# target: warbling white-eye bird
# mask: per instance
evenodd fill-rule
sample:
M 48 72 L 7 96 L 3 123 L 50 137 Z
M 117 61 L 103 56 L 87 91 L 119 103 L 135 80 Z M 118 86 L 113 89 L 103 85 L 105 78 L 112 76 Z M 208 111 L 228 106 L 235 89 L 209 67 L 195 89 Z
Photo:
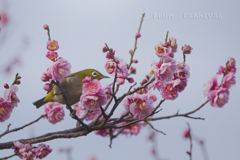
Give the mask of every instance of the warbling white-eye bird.
M 67 101 L 69 105 L 72 105 L 76 103 L 80 100 L 80 96 L 82 95 L 82 81 L 86 76 L 90 76 L 93 79 L 101 80 L 103 78 L 110 78 L 107 76 L 102 75 L 99 71 L 92 69 L 87 69 L 74 73 L 70 74 L 70 75 L 59 82 L 60 86 L 64 93 L 66 97 Z M 32 103 L 38 108 L 45 104 L 45 103 L 52 102 L 57 102 L 62 104 L 66 104 L 66 103 L 63 97 L 63 94 L 57 85 L 53 85 L 52 90 L 48 92 L 47 96 L 35 102 Z

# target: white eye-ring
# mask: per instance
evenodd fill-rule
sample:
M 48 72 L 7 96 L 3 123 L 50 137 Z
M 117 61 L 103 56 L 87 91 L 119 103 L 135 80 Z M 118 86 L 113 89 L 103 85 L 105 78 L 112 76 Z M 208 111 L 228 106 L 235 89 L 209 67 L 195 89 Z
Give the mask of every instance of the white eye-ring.
M 98 74 L 98 73 L 94 71 L 93 73 L 92 71 L 92 74 L 95 78 Z

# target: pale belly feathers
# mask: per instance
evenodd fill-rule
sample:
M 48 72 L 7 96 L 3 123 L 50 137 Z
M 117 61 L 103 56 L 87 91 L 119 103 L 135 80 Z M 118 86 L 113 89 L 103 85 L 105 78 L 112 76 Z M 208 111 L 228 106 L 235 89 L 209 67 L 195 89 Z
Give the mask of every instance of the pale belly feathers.
M 69 104 L 70 105 L 72 105 L 76 103 L 80 100 L 80 97 L 82 93 L 82 82 L 81 84 L 77 76 L 78 75 L 75 75 L 73 76 L 64 78 L 60 83 L 61 88 L 65 91 L 64 93 L 66 97 Z M 62 95 L 60 94 L 54 96 L 54 101 L 62 104 L 66 104 L 64 99 Z M 53 92 L 54 94 L 59 93 L 61 93 L 61 90 L 56 86 L 53 87 Z

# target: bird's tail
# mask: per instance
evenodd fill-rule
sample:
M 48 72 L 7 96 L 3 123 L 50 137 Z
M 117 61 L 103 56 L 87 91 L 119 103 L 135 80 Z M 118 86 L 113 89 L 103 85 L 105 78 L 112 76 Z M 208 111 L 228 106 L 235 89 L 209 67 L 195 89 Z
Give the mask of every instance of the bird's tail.
M 41 99 L 34 102 L 33 101 L 33 105 L 37 106 L 35 107 L 38 108 L 39 108 L 46 103 L 48 102 L 44 102 L 45 97 Z

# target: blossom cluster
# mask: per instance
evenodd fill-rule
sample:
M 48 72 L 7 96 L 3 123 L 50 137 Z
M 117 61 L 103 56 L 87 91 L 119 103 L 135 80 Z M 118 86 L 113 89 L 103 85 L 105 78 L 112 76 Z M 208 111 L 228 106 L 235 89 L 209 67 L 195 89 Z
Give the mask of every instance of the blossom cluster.
M 220 108 L 222 107 L 228 102 L 229 98 L 229 88 L 236 83 L 235 76 L 236 70 L 236 66 L 235 64 L 236 62 L 234 58 L 229 57 L 225 67 L 221 66 L 220 66 L 218 70 L 217 75 L 214 76 L 209 78 L 207 84 L 205 84 L 205 89 L 203 92 L 206 97 L 207 95 L 207 97 L 210 102 L 210 104 L 211 106 Z M 220 85 L 218 85 L 217 78 L 218 75 L 221 75 L 222 73 L 224 77 L 223 78 Z
M 185 65 L 185 60 L 181 63 L 176 63 L 176 61 L 172 58 L 174 58 L 174 54 L 177 50 L 177 43 L 175 38 L 174 37 L 170 37 L 168 42 L 164 43 L 159 43 L 159 44 L 155 46 L 155 50 L 156 54 L 160 59 L 158 63 L 157 64 L 154 60 L 152 63 L 151 68 L 149 72 L 150 75 L 154 75 L 154 81 L 149 85 L 154 89 L 158 89 L 160 92 L 163 98 L 169 100 L 173 100 L 177 98 L 178 96 L 178 92 L 182 92 L 185 88 L 187 85 L 187 80 L 190 76 L 189 67 L 186 63 Z M 185 58 L 185 54 L 190 54 L 192 49 L 193 48 L 188 45 L 184 45 L 182 48 L 183 54 Z
M 157 100 L 156 96 L 150 93 L 152 92 L 147 89 L 149 88 L 144 88 L 140 90 L 131 95 L 126 96 L 123 100 L 121 104 L 124 106 L 127 111 L 130 111 L 134 118 L 141 118 L 147 115 L 151 112 L 152 112 L 154 108 L 153 106 L 153 102 Z M 137 88 L 133 88 L 134 91 Z
M 101 88 L 101 86 L 100 82 L 96 79 L 92 80 L 93 79 L 89 76 L 88 76 L 83 79 L 82 94 L 80 98 L 80 101 L 82 105 L 86 110 L 91 111 L 95 111 L 99 109 L 100 107 L 101 106 L 106 104 L 107 102 L 107 96 L 104 90 L 104 89 Z
M 105 70 L 114 77 L 117 76 L 117 81 L 119 85 L 121 85 L 125 83 L 125 79 L 127 79 L 129 83 L 133 83 L 134 81 L 134 79 L 130 77 L 127 77 L 131 74 L 133 74 L 135 73 L 131 71 L 134 70 L 136 74 L 136 69 L 134 68 L 130 69 L 130 74 L 129 71 L 128 64 L 121 59 L 122 58 L 116 57 L 115 56 L 115 50 L 111 49 L 108 49 L 105 45 L 102 50 L 103 52 L 107 52 L 106 56 L 107 60 L 105 64 Z M 137 60 L 133 60 L 134 64 L 135 63 L 139 62 Z
M 16 93 L 18 91 L 18 87 L 14 85 L 9 86 L 6 82 L 4 85 L 5 90 L 3 98 L 1 96 L 0 99 L 0 122 L 3 122 L 7 120 L 10 116 L 14 107 L 18 107 L 17 106 L 20 101 L 17 96 Z M 20 84 L 20 81 L 21 77 L 19 76 L 17 76 L 16 81 L 15 79 L 14 84 Z
M 50 37 L 49 40 L 47 43 L 47 49 L 49 50 L 46 55 L 46 57 L 52 61 L 53 61 L 53 65 L 44 70 L 42 75 L 41 80 L 44 82 L 50 82 L 50 83 L 46 83 L 43 88 L 47 91 L 50 91 L 52 86 L 50 85 L 51 81 L 60 81 L 65 77 L 70 75 L 71 71 L 71 64 L 66 60 L 60 57 L 61 58 L 58 58 L 58 54 L 55 51 L 59 49 L 58 41 L 54 40 L 50 40 Z M 44 25 L 43 28 L 49 32 L 49 27 L 48 25 Z
M 33 160 L 35 158 L 41 159 L 45 158 L 48 154 L 52 152 L 52 148 L 49 147 L 51 146 L 47 146 L 44 144 L 39 144 L 38 147 L 34 147 L 34 149 L 31 144 L 25 144 L 25 145 L 23 144 L 18 141 L 17 141 L 15 142 L 14 143 L 14 147 L 13 145 L 14 152 L 18 157 L 24 160 Z
M 48 114 L 43 118 L 47 118 L 50 123 L 55 124 L 58 122 L 62 121 L 63 120 L 65 115 L 64 110 L 62 104 L 60 104 L 56 102 L 49 102 L 44 105 L 45 108 L 43 112 L 42 110 L 42 115 Z

